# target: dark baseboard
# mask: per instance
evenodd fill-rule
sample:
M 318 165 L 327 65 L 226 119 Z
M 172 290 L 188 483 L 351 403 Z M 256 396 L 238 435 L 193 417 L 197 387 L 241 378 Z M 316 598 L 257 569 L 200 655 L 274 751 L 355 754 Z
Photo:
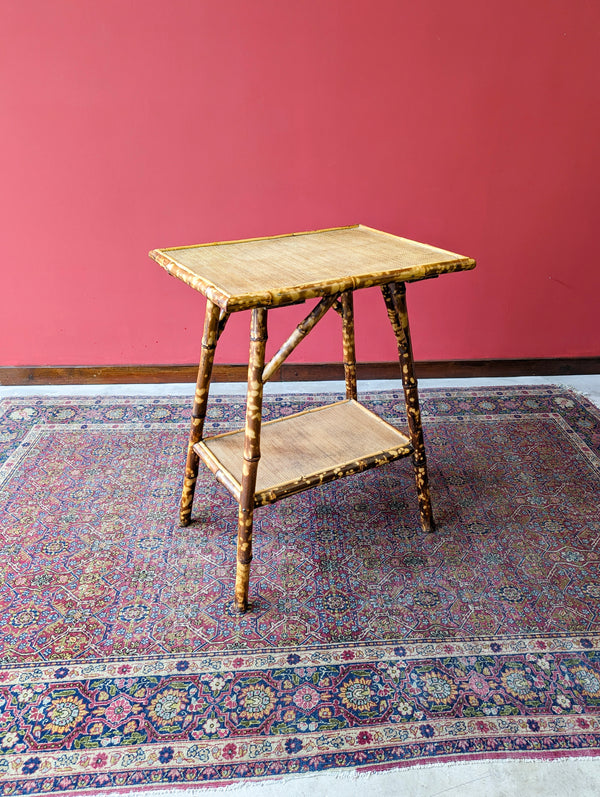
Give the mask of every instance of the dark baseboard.
M 8 386 L 41 385 L 157 383 L 196 382 L 197 365 L 113 365 L 109 366 L 62 366 L 0 367 L 0 385 Z M 442 361 L 416 362 L 416 373 L 418 378 L 435 378 L 541 376 L 587 374 L 600 374 L 600 357 L 586 358 L 553 358 L 498 360 Z M 307 381 L 340 380 L 344 378 L 342 363 L 285 363 L 270 381 Z M 397 362 L 357 363 L 357 374 L 359 379 L 399 379 L 399 367 Z M 213 382 L 245 382 L 247 378 L 247 369 L 245 365 L 232 364 L 228 365 L 215 365 L 213 369 Z

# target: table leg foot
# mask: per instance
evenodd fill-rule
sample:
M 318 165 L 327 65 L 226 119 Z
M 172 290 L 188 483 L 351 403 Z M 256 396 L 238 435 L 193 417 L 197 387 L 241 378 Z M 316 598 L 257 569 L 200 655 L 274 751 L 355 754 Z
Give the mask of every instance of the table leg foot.
M 434 521 L 428 479 L 426 460 L 424 449 L 419 457 L 413 455 L 413 461 L 419 508 L 421 524 L 423 529 L 426 533 L 433 533 L 436 527 Z
M 179 523 L 181 527 L 185 527 L 189 525 L 191 521 L 193 503 L 195 487 L 197 476 L 191 476 L 186 475 L 184 478 L 184 482 L 180 506 Z M 196 462 L 196 474 L 197 472 L 198 465 Z
M 248 602 L 250 563 L 237 562 L 235 590 L 235 596 L 234 607 L 239 613 L 243 613 L 247 611 L 249 605 Z
M 424 532 L 428 534 L 433 534 L 436 530 L 436 526 L 435 521 L 431 518 L 425 518 L 421 514 L 421 521 L 422 527 Z

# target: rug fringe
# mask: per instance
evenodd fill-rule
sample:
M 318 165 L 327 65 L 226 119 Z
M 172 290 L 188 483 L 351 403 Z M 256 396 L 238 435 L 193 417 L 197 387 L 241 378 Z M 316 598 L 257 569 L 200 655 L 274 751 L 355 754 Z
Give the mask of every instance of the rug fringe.
M 358 794 L 380 797 L 395 794 L 408 794 L 412 797 L 428 797 L 432 794 L 447 792 L 466 797 L 484 794 L 488 797 L 502 797 L 513 792 L 510 784 L 519 783 L 519 797 L 542 794 L 546 797 L 562 797 L 566 794 L 588 795 L 597 794 L 596 788 L 600 782 L 600 756 L 587 750 L 575 754 L 571 751 L 564 755 L 536 757 L 527 756 L 448 761 L 434 761 L 430 763 L 385 766 L 380 768 L 346 770 L 340 769 L 229 783 L 212 783 L 174 786 L 168 789 L 143 787 L 137 790 L 101 792 L 103 796 L 138 797 L 142 793 L 157 797 L 204 797 L 242 792 L 250 797 L 354 797 Z

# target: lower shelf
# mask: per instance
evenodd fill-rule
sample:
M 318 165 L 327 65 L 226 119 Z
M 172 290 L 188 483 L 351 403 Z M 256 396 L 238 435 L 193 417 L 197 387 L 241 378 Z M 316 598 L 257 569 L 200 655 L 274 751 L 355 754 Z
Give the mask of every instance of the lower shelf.
M 261 457 L 258 467 L 254 506 L 262 506 L 306 489 L 410 455 L 413 451 L 409 438 L 356 401 L 348 400 L 263 423 L 261 430 Z M 227 489 L 239 500 L 241 489 L 244 437 L 244 430 L 239 430 L 204 439 L 195 446 L 194 450 Z

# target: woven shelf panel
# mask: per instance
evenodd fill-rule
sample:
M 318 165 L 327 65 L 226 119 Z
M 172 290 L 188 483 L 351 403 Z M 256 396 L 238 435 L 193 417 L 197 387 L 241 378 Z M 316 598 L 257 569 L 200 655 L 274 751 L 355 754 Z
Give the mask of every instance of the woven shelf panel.
M 353 287 L 372 284 L 374 275 L 395 274 L 400 270 L 406 270 L 406 281 L 410 280 L 412 271 L 424 267 L 440 266 L 433 271 L 441 273 L 452 268 L 444 267 L 461 261 L 460 268 L 473 268 L 474 261 L 454 253 L 384 233 L 361 226 L 247 241 L 158 250 L 152 253 L 167 269 L 169 265 L 158 258 L 163 255 L 190 275 L 195 287 L 203 291 L 208 284 L 233 300 L 255 296 L 264 298 L 265 294 L 291 293 L 314 285 L 316 295 L 323 294 L 322 285 L 353 280 Z M 419 273 L 413 273 L 412 278 L 420 278 Z M 177 273 L 180 278 L 185 278 L 185 274 Z
M 330 405 L 263 424 L 261 432 L 261 457 L 258 468 L 256 493 L 268 491 L 277 486 L 290 483 L 313 474 L 335 469 L 348 463 L 386 451 L 395 450 L 410 443 L 407 437 L 355 401 L 351 400 Z M 203 443 L 220 462 L 223 468 L 241 483 L 244 431 L 204 439 Z

